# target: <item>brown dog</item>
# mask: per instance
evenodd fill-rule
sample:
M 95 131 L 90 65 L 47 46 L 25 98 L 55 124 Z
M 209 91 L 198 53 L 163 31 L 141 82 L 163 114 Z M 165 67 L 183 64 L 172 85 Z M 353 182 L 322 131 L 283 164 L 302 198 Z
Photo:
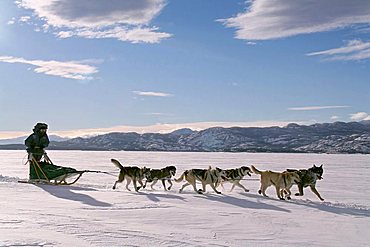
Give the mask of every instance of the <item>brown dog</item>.
M 260 179 L 261 185 L 260 190 L 257 192 L 267 197 L 266 193 L 265 192 L 268 187 L 272 185 L 274 185 L 276 189 L 276 193 L 278 198 L 282 200 L 285 200 L 284 195 L 285 192 L 287 200 L 288 199 L 292 199 L 290 197 L 291 194 L 290 189 L 294 183 L 295 184 L 296 184 L 300 182 L 300 178 L 297 172 L 289 172 L 285 171 L 285 172 L 262 171 L 261 171 L 257 169 L 256 169 L 252 164 L 251 169 L 255 174 L 260 174 L 261 176 L 261 181 Z

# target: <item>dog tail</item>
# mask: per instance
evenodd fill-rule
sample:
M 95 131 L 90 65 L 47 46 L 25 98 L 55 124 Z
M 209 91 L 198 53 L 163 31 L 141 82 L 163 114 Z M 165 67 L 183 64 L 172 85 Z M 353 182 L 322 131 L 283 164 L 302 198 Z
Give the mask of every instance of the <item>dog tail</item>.
M 173 179 L 177 182 L 179 182 L 183 181 L 183 180 L 186 175 L 188 171 L 186 171 L 188 170 L 184 171 L 180 177 L 176 179 Z
M 262 172 L 252 165 L 251 164 L 251 169 L 253 173 L 258 174 L 262 174 Z
M 121 170 L 124 168 L 119 161 L 115 159 L 111 159 L 111 162 L 117 167 Z

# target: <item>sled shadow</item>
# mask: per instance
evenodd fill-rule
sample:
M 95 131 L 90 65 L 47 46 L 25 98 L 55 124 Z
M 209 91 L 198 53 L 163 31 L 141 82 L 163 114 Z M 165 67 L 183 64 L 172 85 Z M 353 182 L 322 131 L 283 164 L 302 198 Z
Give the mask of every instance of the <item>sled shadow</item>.
M 81 193 L 76 193 L 73 191 L 96 191 L 95 189 L 89 188 L 82 188 L 74 186 L 64 186 L 44 185 L 37 185 L 37 188 L 38 187 L 49 193 L 49 194 L 59 198 L 73 201 L 80 202 L 87 205 L 98 207 L 108 207 L 113 206 L 110 204 L 105 202 L 99 201 L 92 197 L 88 195 Z
M 322 202 L 315 202 L 307 200 L 308 201 L 300 200 L 292 200 L 291 203 L 298 205 L 312 208 L 327 212 L 336 214 L 341 215 L 347 215 L 365 217 L 370 217 L 370 210 L 368 209 L 355 207 L 355 205 L 344 205 L 336 203 Z
M 199 195 L 195 196 L 198 198 L 202 198 L 210 200 L 228 204 L 235 206 L 242 207 L 240 208 L 258 209 L 271 210 L 289 213 L 292 211 L 277 206 L 268 204 L 261 202 L 255 202 L 244 199 L 242 199 L 223 194 L 221 195 L 204 194 L 203 195 Z

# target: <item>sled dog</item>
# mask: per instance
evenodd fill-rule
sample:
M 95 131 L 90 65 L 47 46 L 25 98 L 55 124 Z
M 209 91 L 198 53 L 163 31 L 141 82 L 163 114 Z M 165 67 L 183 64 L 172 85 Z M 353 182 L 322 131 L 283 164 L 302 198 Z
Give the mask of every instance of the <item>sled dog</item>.
M 140 168 L 136 166 L 122 166 L 120 162 L 118 160 L 112 159 L 111 158 L 111 162 L 120 169 L 120 174 L 119 172 L 118 180 L 114 183 L 113 188 L 113 189 L 117 189 L 116 188 L 117 183 L 122 183 L 125 179 L 127 180 L 126 189 L 129 191 L 131 191 L 128 187 L 132 180 L 136 193 L 142 187 L 143 187 L 143 183 L 142 180 L 148 172 L 149 168 L 144 167 Z M 137 182 L 139 182 L 141 186 L 141 187 L 137 187 Z
M 322 201 L 324 200 L 316 189 L 316 181 L 322 179 L 323 171 L 323 165 L 319 166 L 313 165 L 313 167 L 306 169 L 294 170 L 296 169 L 288 169 L 286 170 L 290 172 L 293 171 L 297 172 L 299 176 L 301 181 L 297 183 L 299 191 L 299 193 L 294 194 L 297 196 L 303 196 L 303 188 L 310 186 L 311 191 Z
M 267 197 L 265 193 L 266 190 L 269 186 L 274 185 L 276 189 L 276 193 L 278 198 L 282 200 L 284 200 L 284 193 L 286 193 L 286 198 L 291 200 L 290 196 L 291 194 L 290 189 L 292 185 L 297 183 L 300 182 L 300 178 L 297 172 L 290 172 L 286 171 L 284 172 L 262 171 L 259 170 L 252 165 L 251 169 L 254 173 L 262 175 L 260 180 L 261 184 L 260 189 L 258 193 L 263 195 Z
M 230 192 L 237 186 L 241 188 L 246 192 L 249 192 L 249 190 L 244 187 L 240 182 L 241 178 L 242 180 L 245 175 L 251 176 L 251 170 L 249 167 L 243 166 L 242 167 L 233 169 L 228 169 L 224 170 L 226 174 L 226 180 L 222 180 L 222 178 L 218 183 L 216 187 L 218 187 L 218 185 L 221 185 L 223 188 L 223 183 L 225 182 L 229 182 L 233 184 L 231 188 Z
M 185 170 L 181 176 L 177 179 L 175 179 L 176 182 L 180 182 L 184 180 L 184 178 L 187 182 L 182 187 L 179 191 L 181 193 L 186 186 L 192 185 L 195 192 L 201 194 L 206 191 L 206 186 L 208 183 L 217 194 L 221 194 L 221 192 L 217 191 L 216 187 L 216 183 L 221 179 L 226 180 L 226 172 L 219 168 L 211 168 L 211 166 L 207 169 L 195 169 Z M 202 184 L 202 189 L 197 190 L 196 185 L 196 181 L 200 181 Z
M 176 174 L 176 167 L 174 166 L 167 166 L 167 167 L 160 169 L 150 169 L 146 175 L 146 177 L 145 175 L 146 181 L 144 187 L 145 188 L 148 182 L 151 183 L 151 189 L 155 189 L 152 187 L 158 182 L 156 181 L 161 180 L 164 188 L 164 190 L 170 190 L 173 184 L 172 183 L 170 179 Z M 165 181 L 166 181 L 167 180 L 170 185 L 167 189 L 166 187 Z

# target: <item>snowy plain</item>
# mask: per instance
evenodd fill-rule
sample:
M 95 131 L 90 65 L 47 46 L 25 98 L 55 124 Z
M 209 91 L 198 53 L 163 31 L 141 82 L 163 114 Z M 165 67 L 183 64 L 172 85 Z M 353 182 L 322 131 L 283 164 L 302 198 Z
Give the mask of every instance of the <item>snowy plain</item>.
M 18 179 L 27 179 L 28 167 L 22 164 L 25 160 L 25 151 L 0 151 L 0 246 L 14 247 L 19 246 L 154 246 L 370 246 L 370 155 L 287 154 L 247 153 L 187 153 L 143 152 L 94 152 L 72 151 L 48 151 L 48 155 L 56 165 L 70 166 L 82 170 L 86 169 L 106 171 L 118 175 L 118 169 L 110 162 L 111 158 L 119 159 L 123 165 L 143 165 L 153 168 L 159 168 L 169 165 L 176 165 L 178 178 L 186 168 L 206 168 L 210 165 L 222 168 L 234 168 L 252 164 L 262 170 L 282 171 L 288 168 L 308 168 L 315 164 L 324 164 L 324 179 L 317 182 L 317 189 L 326 201 L 322 202 L 306 187 L 304 197 L 294 197 L 289 201 L 280 201 L 276 197 L 274 188 L 270 187 L 267 191 L 269 198 L 264 198 L 257 193 L 259 186 L 259 175 L 252 175 L 241 183 L 251 191 L 247 193 L 236 187 L 233 192 L 229 192 L 231 185 L 227 183 L 222 195 L 215 194 L 210 187 L 204 195 L 195 194 L 189 186 L 180 195 L 178 191 L 182 183 L 175 183 L 171 191 L 165 192 L 159 182 L 154 191 L 149 188 L 143 189 L 139 193 L 126 191 L 124 181 L 114 192 L 111 188 L 117 177 L 104 174 L 87 173 L 73 186 L 34 185 L 17 183 Z M 292 193 L 297 192 L 297 187 L 293 186 Z

